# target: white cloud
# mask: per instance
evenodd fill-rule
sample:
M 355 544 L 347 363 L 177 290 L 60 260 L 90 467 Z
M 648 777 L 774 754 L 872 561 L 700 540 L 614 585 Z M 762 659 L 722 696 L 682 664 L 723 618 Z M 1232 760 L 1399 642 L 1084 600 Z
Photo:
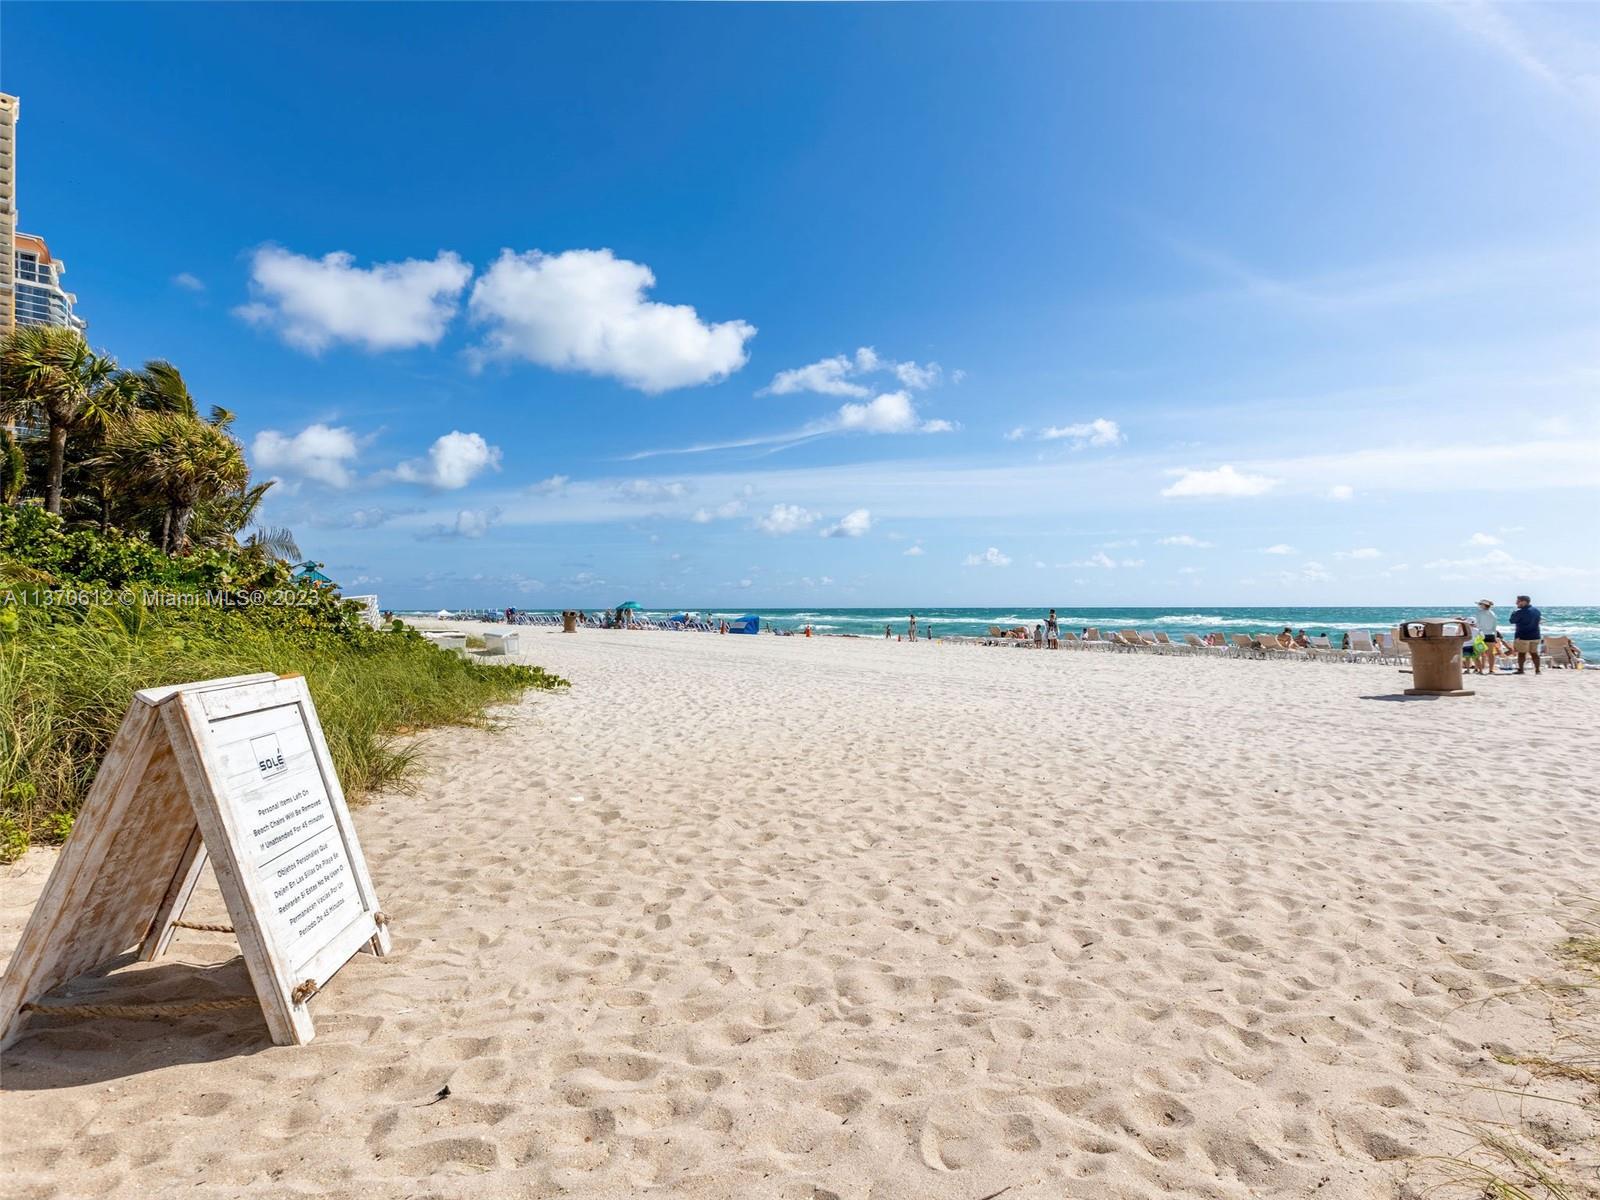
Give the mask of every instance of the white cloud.
M 1481 41 L 1532 78 L 1593 113 L 1600 112 L 1600 78 L 1594 67 L 1594 44 L 1569 25 L 1563 27 L 1564 9 L 1560 6 L 1549 9 L 1529 5 L 1494 3 L 1482 0 L 1431 7 L 1456 22 L 1458 27 Z
M 1211 470 L 1183 468 L 1171 470 L 1168 474 L 1176 477 L 1175 482 L 1163 489 L 1160 494 L 1166 497 L 1245 497 L 1261 495 L 1278 485 L 1279 481 L 1267 476 L 1239 472 L 1230 464 Z
M 1186 566 L 1178 569 L 1178 574 L 1183 575 L 1192 575 L 1201 573 L 1201 569 L 1193 566 Z
M 557 474 L 531 485 L 526 489 L 530 494 L 539 495 L 560 495 L 566 492 L 567 488 L 571 481 L 570 476 Z
M 354 510 L 349 514 L 346 524 L 352 529 L 368 529 L 380 526 L 390 519 L 393 514 L 386 510 L 378 507 L 367 508 Z
M 1472 546 L 1496 546 L 1502 544 L 1502 539 L 1493 535 L 1481 532 L 1475 532 L 1465 544 Z
M 741 578 L 738 582 L 738 587 L 742 589 L 747 589 L 753 586 L 753 581 L 749 578 Z
M 807 527 L 819 519 L 820 514 L 799 506 L 779 503 L 774 505 L 766 515 L 757 518 L 756 527 L 771 535 L 782 535 L 792 533 Z
M 1321 563 L 1309 561 L 1302 565 L 1298 572 L 1289 571 L 1280 573 L 1280 578 L 1287 582 L 1325 582 L 1334 578 Z
M 925 555 L 925 550 L 919 545 L 912 545 L 903 552 L 903 556 L 916 557 Z
M 1280 543 L 1264 548 L 1261 552 L 1265 554 L 1285 556 L 1297 553 L 1296 549 L 1292 546 Z
M 1363 560 L 1370 560 L 1382 557 L 1382 552 L 1376 548 L 1364 547 L 1346 551 L 1335 552 L 1335 557 L 1340 559 Z
M 1574 566 L 1542 566 L 1519 559 L 1502 549 L 1495 548 L 1476 558 L 1454 559 L 1437 559 L 1423 564 L 1423 569 L 1443 572 L 1438 578 L 1447 581 L 1458 581 L 1470 579 L 1503 580 L 1519 584 L 1532 583 L 1571 578 L 1590 578 L 1600 574 L 1600 569 Z
M 1178 534 L 1159 539 L 1159 544 L 1163 545 L 1193 548 L 1212 548 L 1214 543 L 1196 538 L 1188 534 Z
M 854 510 L 845 515 L 835 524 L 826 528 L 822 532 L 823 537 L 833 538 L 842 537 L 858 538 L 863 536 L 870 530 L 872 522 L 869 510 L 863 508 Z
M 252 455 L 257 466 L 264 470 L 298 475 L 337 488 L 348 487 L 353 481 L 352 467 L 359 450 L 358 439 L 349 429 L 316 423 L 291 436 L 272 429 L 260 431 L 252 442 Z
M 477 539 L 483 537 L 499 518 L 501 511 L 497 508 L 477 510 L 458 510 L 453 523 L 436 525 L 418 537 L 441 540 L 456 539 Z
M 485 470 L 499 470 L 501 455 L 499 448 L 489 445 L 480 434 L 454 431 L 437 439 L 429 449 L 426 459 L 414 459 L 403 462 L 393 471 L 396 479 L 441 490 L 455 490 L 464 487 Z
M 903 386 L 916 390 L 924 390 L 937 384 L 942 373 L 939 364 L 933 363 L 922 365 L 909 361 L 894 364 L 893 371 L 897 379 Z
M 1070 440 L 1076 446 L 1108 447 L 1119 444 L 1125 440 L 1117 422 L 1101 417 L 1088 422 L 1059 426 L 1053 426 L 1040 430 L 1038 440 Z
M 646 479 L 635 479 L 618 483 L 614 490 L 618 497 L 625 500 L 646 503 L 654 503 L 681 499 L 690 493 L 689 485 L 681 481 L 666 481 Z
M 1009 566 L 1012 561 L 1010 557 L 997 548 L 991 546 L 981 554 L 969 554 L 964 561 L 964 566 L 981 566 L 1004 567 Z
M 705 323 L 691 306 L 660 303 L 644 298 L 657 280 L 646 265 L 615 257 L 609 249 L 568 251 L 550 256 L 535 250 L 519 255 L 507 249 L 473 287 L 469 308 L 475 321 L 488 326 L 484 344 L 475 352 L 478 359 L 523 360 L 559 370 L 573 370 L 614 378 L 646 394 L 716 382 L 741 368 L 747 360 L 746 343 L 757 329 L 743 320 Z
M 941 420 L 922 421 L 908 392 L 900 391 L 880 395 L 866 403 L 847 403 L 841 406 L 835 420 L 829 424 L 832 428 L 875 433 L 947 432 L 954 428 L 949 422 Z
M 745 506 L 743 501 L 739 499 L 733 499 L 725 502 L 713 508 L 702 507 L 697 509 L 690 518 L 694 523 L 707 524 L 716 519 L 728 519 L 736 516 L 743 512 Z
M 252 302 L 233 311 L 248 321 L 274 329 L 290 345 L 315 354 L 340 341 L 374 351 L 436 345 L 455 314 L 458 298 L 472 273 L 472 267 L 452 252 L 442 250 L 435 259 L 376 264 L 367 268 L 356 267 L 353 255 L 339 250 L 316 260 L 270 245 L 255 251 L 251 269 Z
M 863 397 L 871 395 L 873 390 L 869 385 L 856 381 L 862 376 L 883 372 L 892 373 L 904 389 L 924 390 L 937 384 L 943 372 L 937 363 L 919 364 L 913 361 L 899 362 L 882 358 L 872 347 L 861 347 L 851 356 L 841 354 L 800 367 L 781 371 L 758 394 L 785 395 L 806 392 L 828 395 Z
M 191 272 L 181 272 L 171 277 L 171 283 L 180 288 L 195 292 L 203 292 L 206 287 L 205 283 Z
M 1327 493 L 1327 498 L 1334 501 L 1348 501 L 1354 497 L 1354 487 L 1344 484 L 1330 486 Z
M 1129 559 L 1115 560 L 1101 550 L 1082 560 L 1078 560 L 1065 565 L 1076 568 L 1113 569 L 1123 568 L 1134 569 L 1144 566 L 1144 559 Z
M 1008 441 L 1016 441 L 1020 440 L 1026 436 L 1026 431 L 1025 427 L 1019 426 L 1011 429 L 1004 435 L 1004 439 Z

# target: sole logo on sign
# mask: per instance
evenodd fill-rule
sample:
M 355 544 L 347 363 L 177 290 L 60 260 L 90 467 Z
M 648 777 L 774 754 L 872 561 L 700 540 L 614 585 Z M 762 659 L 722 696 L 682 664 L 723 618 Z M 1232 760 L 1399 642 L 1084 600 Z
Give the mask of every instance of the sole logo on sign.
M 286 770 L 287 764 L 276 733 L 250 740 L 251 751 L 262 776 L 269 776 L 279 774 Z

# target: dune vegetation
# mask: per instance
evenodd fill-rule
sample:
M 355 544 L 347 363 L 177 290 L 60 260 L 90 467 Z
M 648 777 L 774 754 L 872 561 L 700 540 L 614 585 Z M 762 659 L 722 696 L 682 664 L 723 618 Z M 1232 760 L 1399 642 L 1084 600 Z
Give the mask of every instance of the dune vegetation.
M 223 409 L 202 417 L 179 372 L 166 362 L 127 372 L 89 350 L 75 330 L 26 328 L 0 340 L 0 345 L 0 579 L 0 862 L 16 858 L 31 842 L 64 838 L 135 690 L 159 685 L 265 671 L 306 676 L 343 785 L 350 796 L 403 782 L 417 757 L 412 732 L 444 724 L 483 724 L 491 706 L 512 702 L 528 689 L 562 687 L 565 682 L 532 666 L 494 665 L 441 650 L 402 626 L 372 629 L 359 607 L 292 566 L 301 553 L 289 531 L 251 526 L 271 482 L 254 483 Z

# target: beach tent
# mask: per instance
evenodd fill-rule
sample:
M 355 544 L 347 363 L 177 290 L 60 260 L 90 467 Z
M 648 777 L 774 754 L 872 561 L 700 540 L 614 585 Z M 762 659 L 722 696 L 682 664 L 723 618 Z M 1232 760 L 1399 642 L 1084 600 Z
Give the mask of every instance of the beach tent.
M 759 617 L 754 615 L 745 615 L 729 622 L 729 633 L 738 634 L 757 634 L 759 630 Z

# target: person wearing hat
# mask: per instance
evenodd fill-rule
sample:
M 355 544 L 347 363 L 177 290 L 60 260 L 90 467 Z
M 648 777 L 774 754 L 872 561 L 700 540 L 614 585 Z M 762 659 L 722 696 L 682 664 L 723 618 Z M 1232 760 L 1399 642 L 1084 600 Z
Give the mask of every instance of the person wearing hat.
M 1484 641 L 1484 652 L 1478 655 L 1475 666 L 1478 674 L 1495 674 L 1496 653 L 1499 647 L 1498 618 L 1493 601 L 1480 599 L 1475 617 L 1477 628 Z

